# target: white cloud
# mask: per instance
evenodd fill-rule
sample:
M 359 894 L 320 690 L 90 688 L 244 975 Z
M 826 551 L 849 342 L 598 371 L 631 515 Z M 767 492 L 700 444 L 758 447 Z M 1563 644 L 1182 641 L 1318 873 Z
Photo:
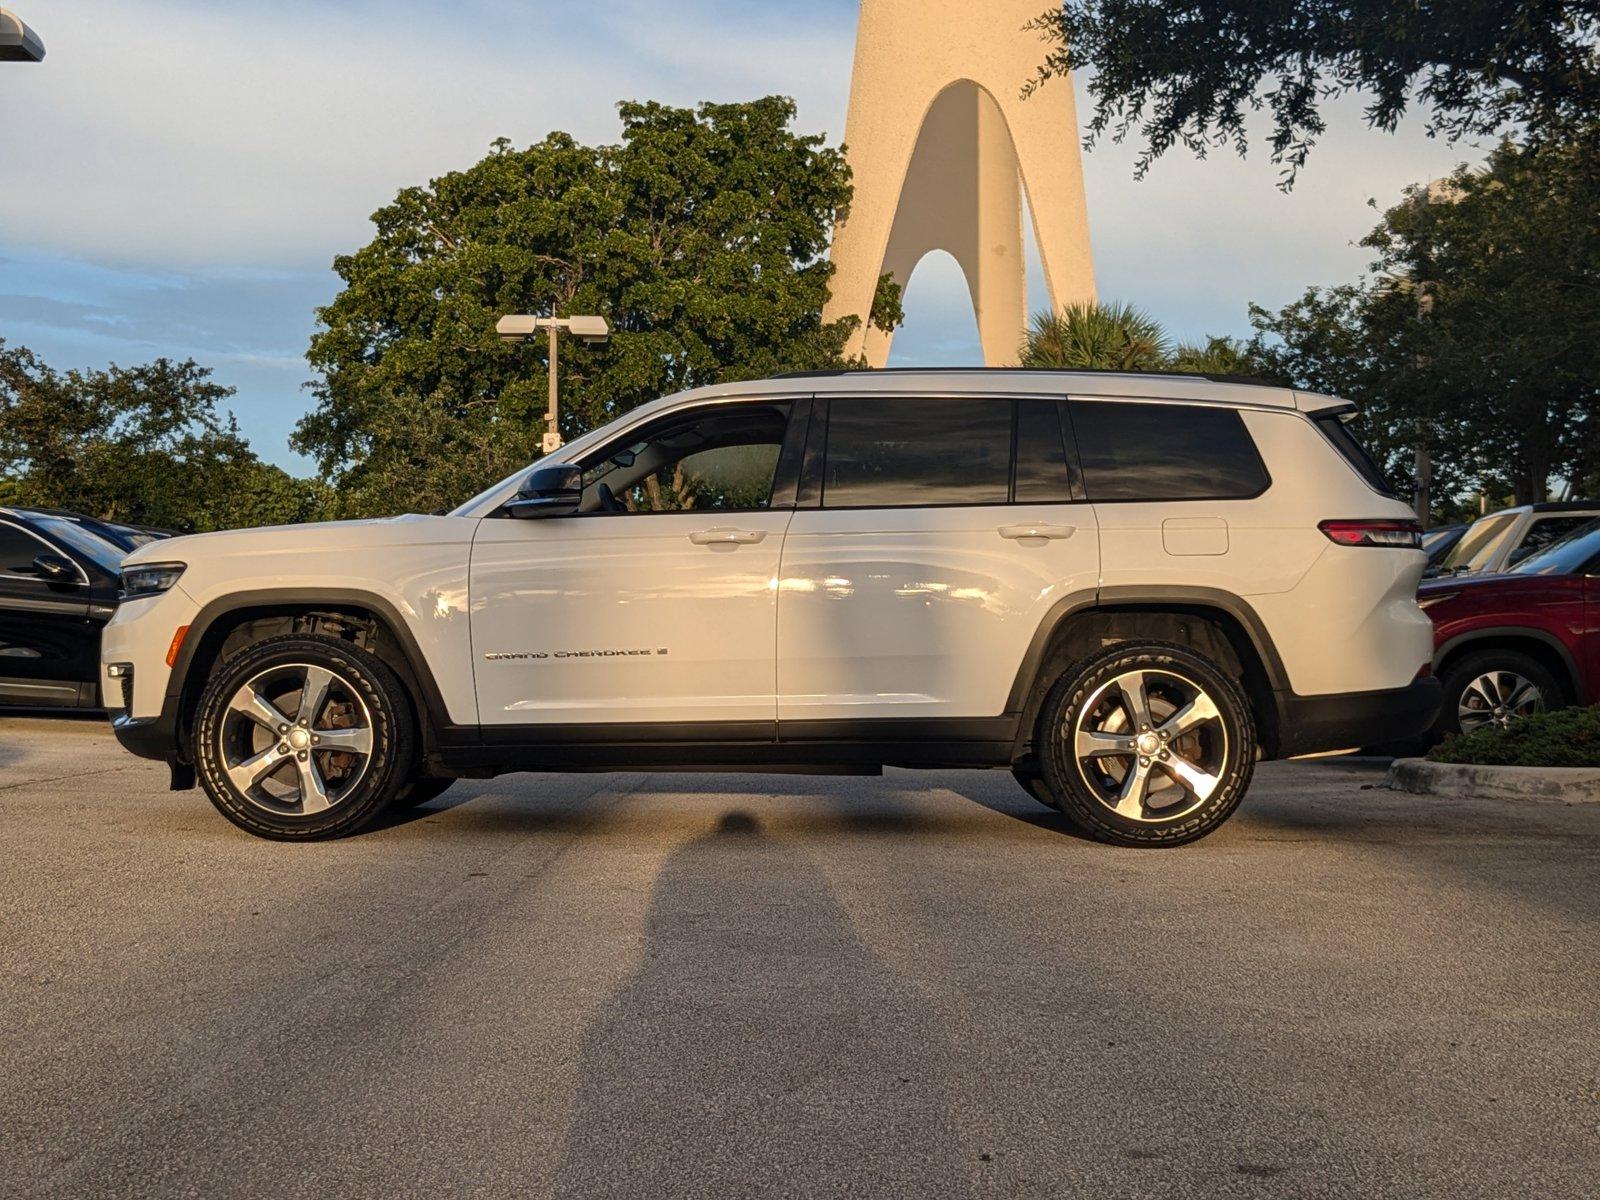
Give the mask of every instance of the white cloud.
M 811 123 L 820 112 L 842 113 L 849 66 L 850 22 L 812 32 L 795 14 L 746 8 L 736 21 L 715 6 L 624 3 L 584 7 L 508 3 L 421 7 L 257 4 L 32 0 L 29 22 L 48 35 L 46 64 L 0 75 L 0 107 L 7 131 L 0 152 L 0 204 L 6 241 L 118 263 L 310 265 L 364 241 L 367 216 L 404 186 L 477 160 L 497 135 L 528 142 L 557 127 L 594 141 L 616 137 L 615 102 L 621 98 L 740 98 L 773 90 L 798 92 Z

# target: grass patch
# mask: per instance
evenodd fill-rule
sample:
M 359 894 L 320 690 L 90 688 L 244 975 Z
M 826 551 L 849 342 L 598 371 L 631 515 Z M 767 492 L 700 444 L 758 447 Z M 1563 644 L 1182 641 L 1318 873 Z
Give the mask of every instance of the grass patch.
M 1566 709 L 1535 714 L 1503 730 L 1491 726 L 1447 740 L 1429 754 L 1430 761 L 1460 764 L 1541 767 L 1600 767 L 1600 707 Z

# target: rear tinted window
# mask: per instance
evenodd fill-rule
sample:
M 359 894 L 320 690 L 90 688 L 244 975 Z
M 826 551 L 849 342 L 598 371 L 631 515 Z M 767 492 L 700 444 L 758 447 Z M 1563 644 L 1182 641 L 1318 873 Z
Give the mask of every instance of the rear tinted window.
M 836 399 L 830 402 L 822 503 L 829 508 L 1005 504 L 1009 496 L 1014 405 L 1004 400 L 877 398 L 873 399 Z
M 1271 481 L 1243 421 L 1235 410 L 1191 405 L 1074 401 L 1071 410 L 1087 497 L 1091 502 L 1243 499 L 1261 494 Z
M 1378 463 L 1354 435 L 1344 420 L 1338 414 L 1322 414 L 1313 418 L 1318 427 L 1339 452 L 1368 484 L 1381 493 L 1393 497 L 1402 498 L 1401 493 L 1387 478 Z

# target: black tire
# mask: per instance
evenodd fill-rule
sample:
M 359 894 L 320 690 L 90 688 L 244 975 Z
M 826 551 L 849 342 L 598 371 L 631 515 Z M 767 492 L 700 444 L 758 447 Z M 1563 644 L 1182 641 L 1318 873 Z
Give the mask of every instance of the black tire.
M 397 811 L 414 809 L 422 806 L 441 795 L 459 781 L 454 778 L 440 778 L 424 776 L 412 776 L 400 789 L 390 806 Z
M 1013 768 L 1012 773 L 1019 785 L 1033 798 L 1041 804 L 1057 812 L 1061 811 L 1061 805 L 1052 792 L 1042 775 L 1037 769 Z
M 393 671 L 379 659 L 345 641 L 327 636 L 297 634 L 266 639 L 229 658 L 212 677 L 200 700 L 193 738 L 199 781 L 218 810 L 233 823 L 258 837 L 287 841 L 325 840 L 350 835 L 365 827 L 389 806 L 409 777 L 415 760 L 413 718 L 408 695 Z M 328 674 L 315 710 L 300 720 L 317 672 Z M 266 701 L 265 711 L 246 696 Z M 272 729 L 280 716 L 290 724 Z M 263 711 L 279 714 L 268 723 Z
M 1235 811 L 1252 779 L 1257 743 L 1253 712 L 1239 684 L 1205 657 L 1184 646 L 1153 641 L 1119 645 L 1087 657 L 1065 671 L 1046 699 L 1036 743 L 1046 783 L 1068 817 L 1096 839 L 1128 847 L 1170 847 L 1193 842 L 1213 831 Z M 1138 704 L 1124 687 L 1143 692 L 1147 725 L 1134 717 Z M 1080 763 L 1078 736 L 1082 731 L 1088 748 Z
M 1499 715 L 1490 707 L 1482 724 L 1506 725 L 1531 711 L 1561 708 L 1565 702 L 1564 691 L 1555 676 L 1539 661 L 1523 653 L 1506 649 L 1490 649 L 1465 654 L 1453 662 L 1442 675 L 1443 703 L 1433 731 L 1435 741 L 1472 731 L 1463 727 L 1461 708 L 1486 706 L 1490 696 L 1480 689 L 1469 698 L 1468 693 L 1475 683 L 1487 677 L 1499 676 L 1502 688 L 1514 677 L 1531 684 L 1537 694 L 1536 704 Z

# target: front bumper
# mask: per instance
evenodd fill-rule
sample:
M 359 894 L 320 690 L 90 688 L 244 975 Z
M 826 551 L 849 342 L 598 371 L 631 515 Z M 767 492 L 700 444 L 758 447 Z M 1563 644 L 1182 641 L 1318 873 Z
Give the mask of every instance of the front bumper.
M 1419 736 L 1433 725 L 1442 703 L 1442 687 L 1438 678 L 1421 677 L 1403 689 L 1306 697 L 1284 692 L 1278 694 L 1278 733 L 1275 756 L 1280 758 L 1406 741 Z
M 166 715 L 148 718 L 135 718 L 123 713 L 112 711 L 111 724 L 118 741 L 128 751 L 140 757 L 161 761 L 172 762 L 178 760 L 180 752 L 174 722 L 167 719 Z

